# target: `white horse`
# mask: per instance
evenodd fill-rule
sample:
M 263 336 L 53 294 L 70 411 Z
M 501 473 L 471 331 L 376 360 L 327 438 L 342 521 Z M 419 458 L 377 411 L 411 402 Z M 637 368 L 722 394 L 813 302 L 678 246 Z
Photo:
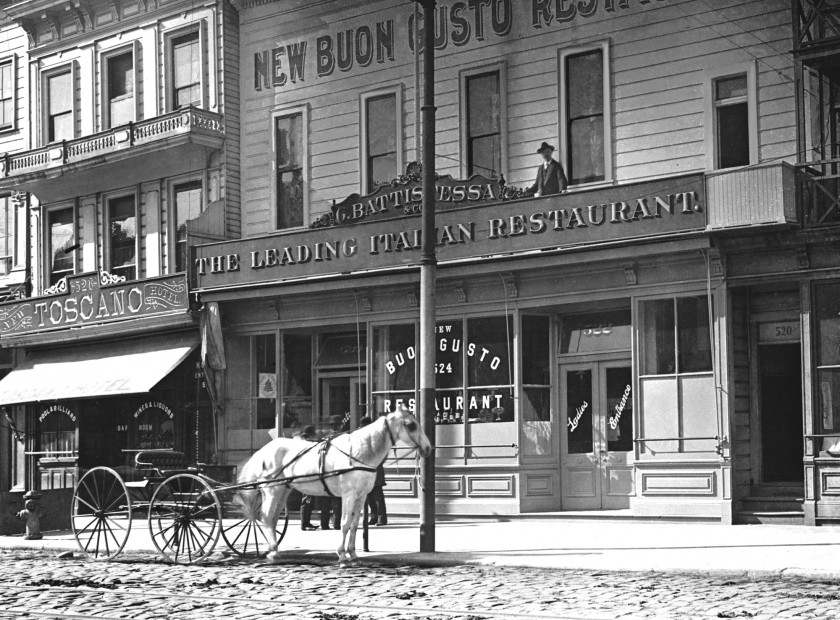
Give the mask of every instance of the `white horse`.
M 376 467 L 383 462 L 392 446 L 400 440 L 417 449 L 422 456 L 427 457 L 433 448 L 415 418 L 406 408 L 401 409 L 381 417 L 374 422 L 353 432 L 314 442 L 299 439 L 279 438 L 273 440 L 254 454 L 242 469 L 239 479 L 240 484 L 254 483 L 262 492 L 262 515 L 269 541 L 269 562 L 278 557 L 275 527 L 281 511 L 292 488 L 310 496 L 340 496 L 342 501 L 341 542 L 336 551 L 341 566 L 357 561 L 355 546 L 357 529 L 365 500 L 374 485 Z

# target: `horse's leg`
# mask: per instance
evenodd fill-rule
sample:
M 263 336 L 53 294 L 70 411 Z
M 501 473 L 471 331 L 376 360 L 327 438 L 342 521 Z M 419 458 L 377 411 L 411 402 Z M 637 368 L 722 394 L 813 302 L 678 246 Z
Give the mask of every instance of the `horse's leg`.
M 266 558 L 270 561 L 274 561 L 277 557 L 279 543 L 276 536 L 276 526 L 279 516 L 280 510 L 284 504 L 289 490 L 282 486 L 274 484 L 265 484 L 262 489 L 263 496 L 262 513 L 263 521 L 269 542 L 269 551 Z
M 353 494 L 347 496 L 346 502 L 350 508 L 344 507 L 345 512 L 348 514 L 346 524 L 343 523 L 343 532 L 345 539 L 345 548 L 351 562 L 355 563 L 359 561 L 355 549 L 357 531 L 366 495 L 365 493 L 358 497 Z

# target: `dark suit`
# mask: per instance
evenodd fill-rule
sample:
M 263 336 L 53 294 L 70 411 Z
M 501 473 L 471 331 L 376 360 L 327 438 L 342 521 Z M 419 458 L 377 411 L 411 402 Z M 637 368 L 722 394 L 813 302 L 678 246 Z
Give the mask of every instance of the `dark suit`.
M 566 189 L 567 185 L 567 181 L 561 165 L 556 161 L 551 159 L 547 167 L 541 164 L 537 170 L 535 183 L 529 189 L 530 193 L 538 192 L 540 196 L 545 196 L 553 194 L 557 194 Z

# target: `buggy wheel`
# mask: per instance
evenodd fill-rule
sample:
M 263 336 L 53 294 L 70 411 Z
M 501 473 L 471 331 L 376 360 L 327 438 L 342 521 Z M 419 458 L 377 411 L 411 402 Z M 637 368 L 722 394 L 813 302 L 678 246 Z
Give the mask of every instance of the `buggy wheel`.
M 153 543 L 159 552 L 171 562 L 182 564 L 194 564 L 206 559 L 212 552 L 219 537 L 221 528 L 221 507 L 216 493 L 205 480 L 191 474 L 177 474 L 166 479 L 158 486 L 150 502 L 148 520 L 149 532 Z
M 268 536 L 269 528 L 262 518 L 262 493 L 257 489 L 223 492 L 222 505 L 222 514 L 223 518 L 222 535 L 228 547 L 240 557 L 263 558 L 269 551 L 270 540 Z M 289 517 L 287 509 L 284 505 L 283 511 L 279 516 L 275 529 L 276 540 L 278 544 L 282 541 L 287 530 Z
M 98 561 L 106 561 L 114 558 L 122 551 L 127 541 L 131 527 L 131 502 L 127 487 L 117 472 L 107 467 L 95 467 L 84 474 L 79 480 L 73 492 L 71 508 L 71 525 L 74 536 L 82 552 L 92 559 Z

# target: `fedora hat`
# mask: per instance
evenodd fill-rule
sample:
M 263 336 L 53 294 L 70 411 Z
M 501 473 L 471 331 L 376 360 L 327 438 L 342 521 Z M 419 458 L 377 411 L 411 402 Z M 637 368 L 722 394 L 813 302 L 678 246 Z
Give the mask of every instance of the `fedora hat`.
M 542 142 L 540 148 L 536 151 L 538 154 L 543 152 L 544 151 L 549 150 L 553 152 L 556 148 L 550 145 L 546 142 Z

